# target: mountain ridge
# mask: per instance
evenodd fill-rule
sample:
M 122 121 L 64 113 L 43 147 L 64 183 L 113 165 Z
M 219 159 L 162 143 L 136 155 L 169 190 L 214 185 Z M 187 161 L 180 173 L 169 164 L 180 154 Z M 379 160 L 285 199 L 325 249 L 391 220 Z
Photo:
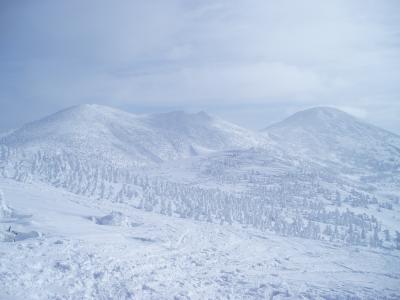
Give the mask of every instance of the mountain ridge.
M 250 147 L 265 143 L 267 139 L 259 136 L 256 133 L 202 112 L 191 114 L 180 111 L 176 111 L 165 113 L 136 115 L 106 106 L 87 104 L 67 108 L 39 120 L 26 124 L 0 139 L 0 143 L 8 146 L 33 150 L 43 149 L 47 152 L 66 150 L 70 152 L 76 152 L 79 156 L 96 157 L 124 164 L 128 162 L 139 165 L 146 165 L 193 156 L 203 152 L 215 151 L 224 149 Z

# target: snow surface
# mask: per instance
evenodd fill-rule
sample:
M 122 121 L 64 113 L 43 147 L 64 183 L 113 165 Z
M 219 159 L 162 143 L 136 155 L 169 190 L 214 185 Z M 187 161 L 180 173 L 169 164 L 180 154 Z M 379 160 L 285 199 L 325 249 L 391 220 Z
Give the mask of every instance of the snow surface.
M 219 225 L 163 216 L 139 210 L 125 204 L 100 203 L 46 186 L 23 184 L 8 180 L 1 180 L 0 184 L 10 204 L 21 216 L 3 220 L 0 224 L 3 230 L 9 226 L 21 233 L 34 232 L 41 233 L 13 243 L 4 241 L 0 244 L 0 294 L 3 299 L 214 299 L 256 299 L 341 298 L 352 297 L 376 299 L 380 297 L 395 299 L 399 297 L 400 261 L 399 253 L 355 247 L 344 247 L 296 238 L 280 237 L 255 230 L 226 225 Z M 102 216 L 115 209 L 122 211 L 131 222 L 141 224 L 133 227 L 100 225 L 91 221 L 87 216 Z
M 201 112 L 192 115 L 181 111 L 151 115 L 135 115 L 99 105 L 84 105 L 67 109 L 8 133 L 0 138 L 0 299 L 341 299 L 400 299 L 400 138 L 396 135 L 363 122 L 333 108 L 315 108 L 301 112 L 260 132 L 254 132 Z

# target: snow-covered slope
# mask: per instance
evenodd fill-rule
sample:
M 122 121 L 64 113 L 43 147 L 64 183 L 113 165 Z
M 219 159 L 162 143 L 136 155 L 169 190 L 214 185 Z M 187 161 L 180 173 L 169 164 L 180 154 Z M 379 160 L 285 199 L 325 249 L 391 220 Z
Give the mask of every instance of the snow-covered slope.
M 110 162 L 119 165 L 134 165 L 143 166 L 181 158 L 189 157 L 200 153 L 225 149 L 238 148 L 248 148 L 265 143 L 266 139 L 248 130 L 216 118 L 210 116 L 203 112 L 192 114 L 179 111 L 168 113 L 148 115 L 135 115 L 111 108 L 97 105 L 82 105 L 69 108 L 37 121 L 28 124 L 1 139 L 0 144 L 32 153 L 39 151 L 46 154 L 68 153 L 86 159 Z
M 317 107 L 296 113 L 285 120 L 271 126 L 264 130 L 266 134 L 282 146 L 294 153 L 307 156 L 320 161 L 328 162 L 345 167 L 356 168 L 364 170 L 400 172 L 400 137 L 387 131 L 366 123 L 344 112 L 334 108 L 324 107 Z
M 299 113 L 261 133 L 255 133 L 202 113 L 188 114 L 182 112 L 148 115 L 134 115 L 98 105 L 85 105 L 71 108 L 25 126 L 6 135 L 0 142 L 0 190 L 4 190 L 5 197 L 0 196 L 0 298 L 89 299 L 203 299 L 324 298 L 328 299 L 399 298 L 400 204 L 400 173 L 398 169 L 398 136 L 364 123 L 338 110 L 327 108 L 318 108 Z M 51 287 L 55 277 L 58 286 Z
M 129 204 L 95 201 L 43 185 L 28 185 L 9 180 L 0 179 L 0 188 L 4 189 L 6 201 L 15 213 L 9 217 L 0 219 L 0 299 L 328 299 L 399 299 L 400 252 L 386 249 L 375 249 L 348 247 L 297 238 L 284 237 L 249 228 L 200 222 L 181 218 L 169 217 L 132 208 Z M 114 222 L 95 222 L 107 218 Z M 125 222 L 119 222 L 122 216 Z

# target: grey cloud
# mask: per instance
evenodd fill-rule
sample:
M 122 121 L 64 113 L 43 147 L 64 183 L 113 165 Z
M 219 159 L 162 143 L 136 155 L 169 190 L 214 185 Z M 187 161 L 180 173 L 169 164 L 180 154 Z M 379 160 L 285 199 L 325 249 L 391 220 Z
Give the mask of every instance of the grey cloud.
M 400 133 L 400 126 L 396 112 L 400 113 L 400 88 L 397 81 L 400 76 L 400 5 L 395 1 L 287 1 L 263 1 L 259 0 L 239 1 L 110 1 L 59 1 L 41 0 L 37 1 L 1 1 L 0 9 L 0 130 L 5 130 L 46 113 L 70 105 L 87 102 L 105 104 L 137 111 L 165 108 L 204 109 L 251 127 L 265 127 L 270 122 L 295 110 L 317 105 L 330 105 L 342 108 L 379 125 Z

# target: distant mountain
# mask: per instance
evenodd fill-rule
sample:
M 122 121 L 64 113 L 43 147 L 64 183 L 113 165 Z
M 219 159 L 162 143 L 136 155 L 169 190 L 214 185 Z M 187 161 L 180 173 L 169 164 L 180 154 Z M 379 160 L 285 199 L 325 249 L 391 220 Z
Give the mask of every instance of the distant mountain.
M 217 223 L 238 224 L 283 235 L 361 246 L 382 247 L 398 247 L 382 230 L 398 231 L 398 222 L 393 218 L 399 211 L 400 163 L 399 136 L 363 122 L 341 111 L 330 108 L 316 108 L 300 112 L 262 132 L 252 132 L 201 112 L 194 114 L 180 112 L 146 115 L 135 115 L 99 105 L 84 105 L 70 108 L 22 127 L 0 139 L 0 177 L 23 182 L 45 184 L 94 200 L 98 203 L 117 203 L 166 215 Z
M 0 139 L 0 144 L 30 152 L 40 151 L 49 154 L 68 153 L 80 158 L 104 160 L 115 164 L 144 166 L 197 155 L 201 153 L 219 150 L 238 148 L 247 148 L 257 146 L 266 142 L 266 138 L 262 137 L 251 131 L 210 116 L 203 112 L 191 114 L 180 111 L 159 114 L 145 115 L 136 115 L 108 107 L 97 105 L 80 105 L 63 110 L 40 120 L 25 125 Z
M 345 167 L 353 168 L 353 167 L 377 171 L 393 171 L 400 170 L 400 136 L 366 123 L 344 112 L 334 108 L 326 107 L 317 107 L 298 112 L 286 119 L 265 129 L 264 132 L 272 139 L 289 151 L 298 155 L 305 155 L 311 158 L 324 162 L 330 162 Z

